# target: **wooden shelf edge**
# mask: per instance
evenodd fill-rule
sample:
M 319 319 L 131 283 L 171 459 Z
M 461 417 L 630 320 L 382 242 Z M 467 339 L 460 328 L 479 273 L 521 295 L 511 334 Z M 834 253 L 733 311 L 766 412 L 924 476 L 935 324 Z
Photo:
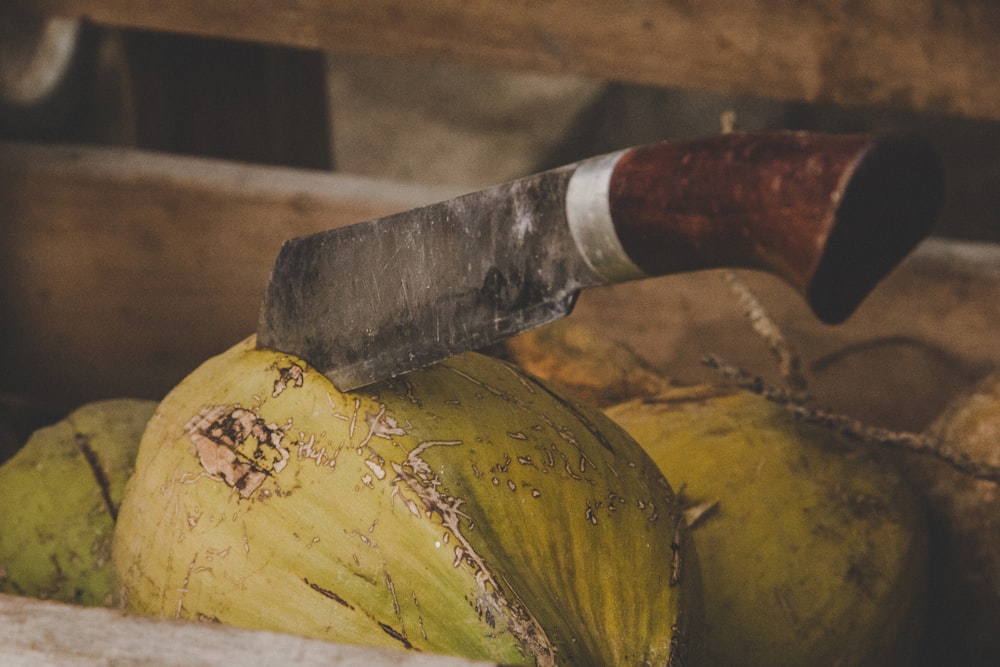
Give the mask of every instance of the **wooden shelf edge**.
M 87 18 L 103 25 L 212 36 L 336 52 L 433 57 L 476 62 L 496 67 L 575 73 L 603 79 L 651 85 L 694 88 L 785 99 L 881 106 L 971 117 L 1000 118 L 1000 82 L 991 74 L 1000 60 L 1000 6 L 985 0 L 951 3 L 916 3 L 900 0 L 849 6 L 832 0 L 808 3 L 768 0 L 752 4 L 718 0 L 693 4 L 660 2 L 607 3 L 603 0 L 561 0 L 513 5 L 485 0 L 408 3 L 399 0 L 281 1 L 179 0 L 170 3 L 142 0 L 121 3 L 114 0 L 7 0 L 11 10 Z
M 0 663 L 11 665 L 43 664 L 54 665 L 141 664 L 150 667 L 208 667 L 238 664 L 268 664 L 295 667 L 330 667 L 371 664 L 404 667 L 486 667 L 492 663 L 470 661 L 465 659 L 338 644 L 269 632 L 244 630 L 216 624 L 154 619 L 127 615 L 112 609 L 77 606 L 0 594 Z

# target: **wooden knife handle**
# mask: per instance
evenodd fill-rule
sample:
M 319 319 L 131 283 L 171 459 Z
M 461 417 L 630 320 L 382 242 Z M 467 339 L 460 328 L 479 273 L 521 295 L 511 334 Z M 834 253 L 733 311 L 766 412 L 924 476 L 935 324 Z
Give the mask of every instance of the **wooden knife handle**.
M 943 185 L 941 167 L 933 150 L 923 141 L 910 137 L 795 133 L 733 134 L 702 140 L 656 144 L 625 150 L 612 169 L 607 193 L 611 219 L 624 252 L 644 272 L 654 275 L 722 266 L 736 266 L 767 270 L 780 276 L 801 291 L 820 320 L 832 323 L 844 320 L 876 284 L 930 231 L 941 204 Z

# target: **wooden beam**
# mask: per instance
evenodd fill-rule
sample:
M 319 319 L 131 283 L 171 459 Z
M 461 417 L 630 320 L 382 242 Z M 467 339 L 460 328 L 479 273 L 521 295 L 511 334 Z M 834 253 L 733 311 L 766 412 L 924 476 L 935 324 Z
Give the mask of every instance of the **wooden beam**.
M 938 2 L 931 0 L 882 0 L 864 3 L 822 0 L 816 2 L 712 0 L 696 3 L 655 0 L 551 0 L 547 2 L 495 2 L 491 0 L 325 0 L 129 0 L 5 0 L 10 9 L 88 18 L 101 24 L 217 36 L 330 51 L 407 56 L 430 56 L 472 61 L 498 67 L 570 72 L 623 82 L 704 89 L 777 98 L 923 110 L 974 117 L 1000 118 L 1000 80 L 993 75 L 1000 61 L 1000 5 L 989 0 Z
M 376 217 L 459 194 L 453 189 L 430 188 L 321 172 L 171 156 L 134 150 L 0 143 L 0 388 L 70 402 L 120 395 L 159 397 L 200 362 L 253 332 L 264 284 L 281 242 L 286 238 Z
M 269 632 L 249 631 L 217 624 L 159 620 L 124 615 L 112 609 L 79 607 L 0 594 L 0 663 L 7 665 L 90 665 L 125 664 L 153 667 L 226 667 L 236 664 L 255 665 L 286 665 L 290 667 L 332 667 L 354 665 L 385 665 L 390 667 L 487 667 L 493 664 L 456 658 L 337 644 Z

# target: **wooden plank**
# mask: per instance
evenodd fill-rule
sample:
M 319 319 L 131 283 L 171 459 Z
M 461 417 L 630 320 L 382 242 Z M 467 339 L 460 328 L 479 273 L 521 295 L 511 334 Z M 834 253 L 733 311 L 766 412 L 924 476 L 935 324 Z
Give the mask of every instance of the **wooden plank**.
M 665 86 L 680 86 L 779 98 L 925 110 L 977 117 L 1000 118 L 1000 81 L 993 74 L 1000 59 L 1000 5 L 989 0 L 942 2 L 931 0 L 883 0 L 858 4 L 829 0 L 815 2 L 712 0 L 695 3 L 658 0 L 552 0 L 542 3 L 483 0 L 438 0 L 420 3 L 397 0 L 129 0 L 5 0 L 12 9 L 89 18 L 106 25 L 202 34 L 330 51 L 443 57 L 475 61 L 493 66 L 579 73 L 605 79 Z
M 268 632 L 249 631 L 215 624 L 158 620 L 124 615 L 112 609 L 78 607 L 0 594 L 0 663 L 8 667 L 48 665 L 80 666 L 113 665 L 142 665 L 150 667 L 207 667 L 239 665 L 286 665 L 290 667 L 360 667 L 366 665 L 383 665 L 390 667 L 484 667 L 494 663 L 476 662 L 458 658 L 343 645 Z
M 254 331 L 260 297 L 277 250 L 285 238 L 356 222 L 453 196 L 453 189 L 423 187 L 328 173 L 170 156 L 133 150 L 0 143 L 0 382 L 6 390 L 74 403 L 99 397 L 124 395 L 158 397 L 199 363 Z

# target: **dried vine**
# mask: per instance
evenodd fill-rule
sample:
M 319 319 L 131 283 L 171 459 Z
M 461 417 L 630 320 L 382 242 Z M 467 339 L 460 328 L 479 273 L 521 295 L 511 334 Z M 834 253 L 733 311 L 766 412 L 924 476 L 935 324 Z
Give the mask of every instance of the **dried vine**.
M 724 360 L 716 355 L 707 355 L 701 360 L 704 365 L 717 371 L 731 384 L 757 394 L 787 410 L 801 420 L 824 426 L 855 440 L 869 444 L 898 448 L 933 457 L 974 478 L 1000 483 L 1000 467 L 985 461 L 972 460 L 968 455 L 953 448 L 944 441 L 929 434 L 898 431 L 872 425 L 816 404 L 815 399 L 804 391 L 808 383 L 802 373 L 799 357 L 749 286 L 733 272 L 725 272 L 725 279 L 741 303 L 753 330 L 766 344 L 779 365 L 783 379 L 790 389 L 779 387 Z

